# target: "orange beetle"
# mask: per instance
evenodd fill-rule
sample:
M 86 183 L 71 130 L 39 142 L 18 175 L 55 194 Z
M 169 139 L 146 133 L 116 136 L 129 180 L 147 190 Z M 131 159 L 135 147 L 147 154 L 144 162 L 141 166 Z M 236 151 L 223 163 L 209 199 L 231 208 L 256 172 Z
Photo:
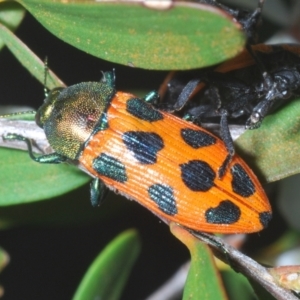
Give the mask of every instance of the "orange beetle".
M 116 92 L 114 88 L 114 72 L 106 72 L 100 82 L 85 82 L 65 88 L 59 88 L 52 90 L 36 114 L 36 122 L 45 132 L 50 144 L 55 151 L 51 154 L 35 157 L 32 153 L 30 141 L 23 137 L 11 134 L 7 138 L 27 141 L 30 156 L 37 162 L 46 163 L 59 163 L 68 160 L 78 161 L 89 173 L 95 177 L 91 185 L 91 199 L 93 205 L 99 205 L 103 196 L 104 185 L 126 197 L 137 201 L 167 222 L 175 222 L 195 231 L 222 233 L 246 233 L 259 231 L 266 227 L 271 218 L 271 208 L 264 191 L 255 175 L 242 159 L 235 155 L 228 161 L 228 152 L 223 142 L 206 130 L 173 115 L 156 109 L 149 102 L 157 99 L 157 93 L 151 93 L 144 99 L 122 92 Z M 225 167 L 224 175 L 219 176 L 220 168 Z

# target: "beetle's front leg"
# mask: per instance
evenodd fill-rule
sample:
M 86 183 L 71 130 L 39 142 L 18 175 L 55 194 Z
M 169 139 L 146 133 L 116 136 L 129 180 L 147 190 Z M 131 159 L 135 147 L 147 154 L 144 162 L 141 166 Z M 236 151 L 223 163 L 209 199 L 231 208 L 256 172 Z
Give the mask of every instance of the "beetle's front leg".
M 28 150 L 29 155 L 31 159 L 39 163 L 59 164 L 60 163 L 64 162 L 68 159 L 66 157 L 59 154 L 55 152 L 48 154 L 39 156 L 35 156 L 33 153 L 32 148 L 32 142 L 30 139 L 17 134 L 12 134 L 10 133 L 3 136 L 3 140 L 14 140 L 23 141 L 27 144 Z
M 275 99 L 265 99 L 260 102 L 254 107 L 250 116 L 246 122 L 246 129 L 254 129 L 259 128 L 264 118 L 271 109 L 275 101 Z
M 94 178 L 91 183 L 90 186 L 90 198 L 92 206 L 95 207 L 100 206 L 104 201 L 107 195 L 108 191 L 108 190 L 102 181 L 98 178 Z

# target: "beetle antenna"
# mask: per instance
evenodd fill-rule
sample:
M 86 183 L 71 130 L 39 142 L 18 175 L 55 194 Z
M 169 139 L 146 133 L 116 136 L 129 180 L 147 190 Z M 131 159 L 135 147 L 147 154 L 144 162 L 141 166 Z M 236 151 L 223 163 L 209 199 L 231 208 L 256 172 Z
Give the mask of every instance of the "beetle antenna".
M 45 97 L 48 97 L 49 91 L 47 87 L 46 88 L 47 84 L 47 77 L 49 72 L 48 63 L 48 57 L 46 56 L 44 60 L 44 93 Z

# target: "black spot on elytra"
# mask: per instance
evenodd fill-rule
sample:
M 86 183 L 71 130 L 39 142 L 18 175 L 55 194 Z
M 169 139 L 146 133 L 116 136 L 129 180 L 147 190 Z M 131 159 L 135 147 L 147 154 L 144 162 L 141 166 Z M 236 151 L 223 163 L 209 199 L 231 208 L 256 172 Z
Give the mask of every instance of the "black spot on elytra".
M 177 213 L 176 201 L 175 200 L 173 190 L 170 186 L 163 184 L 154 184 L 148 188 L 148 193 L 150 197 L 158 206 L 160 210 L 166 214 L 171 215 L 176 215 Z
M 129 131 L 124 133 L 122 137 L 123 141 L 127 148 L 129 150 L 133 152 L 134 156 L 140 163 L 145 164 L 152 164 L 156 163 L 157 159 L 157 153 L 163 148 L 164 144 L 162 138 L 158 134 L 150 132 L 134 131 Z
M 158 121 L 163 119 L 163 114 L 158 111 L 154 109 L 151 105 L 147 103 L 143 100 L 138 98 L 133 98 L 129 100 L 128 99 L 126 106 L 127 112 L 136 117 L 142 120 L 150 122 Z
M 241 165 L 237 163 L 238 164 L 233 165 L 230 170 L 233 177 L 232 180 L 232 188 L 235 193 L 243 197 L 249 197 L 255 193 L 255 187 L 251 179 L 247 173 Z
M 229 200 L 224 200 L 220 202 L 220 203 L 217 207 L 213 208 L 209 208 L 205 213 L 206 221 L 211 224 L 232 224 L 236 222 L 240 219 L 241 212 L 239 207 Z
M 181 177 L 183 181 L 188 188 L 193 191 L 201 191 L 205 192 L 209 190 L 214 184 L 214 180 L 216 176 L 215 172 L 213 170 L 210 166 L 209 164 L 204 161 L 198 160 L 192 160 L 188 162 L 180 165 L 181 171 Z
M 272 217 L 272 213 L 270 212 L 263 212 L 259 214 L 259 218 L 261 223 L 263 227 L 264 228 L 265 228 L 269 225 L 268 224 Z
M 92 167 L 96 170 L 99 175 L 102 175 L 114 180 L 118 182 L 124 183 L 128 180 L 127 179 L 126 169 L 124 165 L 121 161 L 117 159 L 112 156 L 102 153 L 101 155 L 97 157 L 93 160 Z
M 212 145 L 216 143 L 216 138 L 205 132 L 200 130 L 196 130 L 188 128 L 183 128 L 185 129 L 181 129 L 181 136 L 186 143 L 193 148 L 197 149 L 199 148 L 208 146 Z

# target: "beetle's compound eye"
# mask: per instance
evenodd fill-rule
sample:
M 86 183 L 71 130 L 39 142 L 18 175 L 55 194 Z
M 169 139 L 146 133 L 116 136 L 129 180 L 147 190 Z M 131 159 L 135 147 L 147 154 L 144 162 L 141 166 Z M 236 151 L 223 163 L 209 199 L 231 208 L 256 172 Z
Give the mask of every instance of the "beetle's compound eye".
M 44 127 L 44 124 L 45 122 L 49 117 L 53 109 L 54 105 L 54 104 L 58 99 L 58 97 L 61 92 L 64 88 L 59 87 L 50 91 L 49 95 L 45 98 L 44 103 L 38 110 L 35 116 L 35 120 L 37 125 L 42 128 Z

